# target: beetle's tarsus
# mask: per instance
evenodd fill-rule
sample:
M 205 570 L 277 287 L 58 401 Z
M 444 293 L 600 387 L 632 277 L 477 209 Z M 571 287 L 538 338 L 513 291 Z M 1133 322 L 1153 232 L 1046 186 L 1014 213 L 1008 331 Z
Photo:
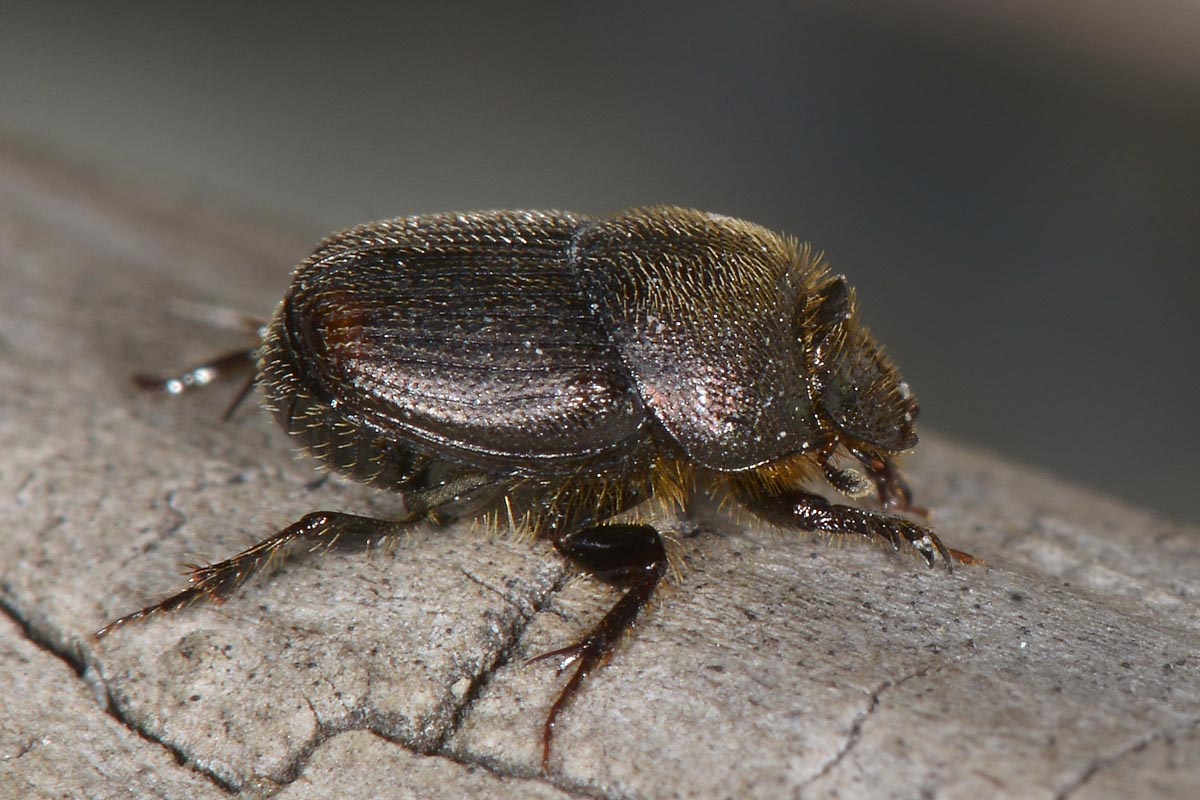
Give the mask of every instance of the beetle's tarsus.
M 952 560 L 960 564 L 970 566 L 986 566 L 987 562 L 983 559 L 953 548 L 945 548 L 946 552 Z
M 258 348 L 243 348 L 223 355 L 189 369 L 175 376 L 166 377 L 143 374 L 134 374 L 132 381 L 140 390 L 176 395 L 209 385 L 228 376 L 249 371 L 252 376 L 256 363 Z M 250 389 L 246 388 L 235 401 L 235 406 Z
M 206 589 L 193 585 L 162 601 L 121 617 L 110 622 L 95 632 L 94 637 L 100 639 L 131 622 L 144 620 L 161 613 L 174 611 L 186 607 L 202 600 L 214 600 L 219 602 L 225 598 L 213 598 Z
M 639 614 L 649 602 L 667 567 L 666 553 L 659 532 L 650 526 L 614 524 L 586 528 L 556 541 L 556 549 L 566 557 L 583 568 L 599 575 L 615 575 L 632 582 L 627 591 L 596 625 L 580 640 L 568 646 L 544 653 L 530 659 L 530 663 L 562 657 L 557 669 L 560 674 L 575 664 L 574 671 L 549 711 L 543 727 L 542 770 L 549 772 L 553 736 L 560 713 L 576 695 L 587 676 L 609 656 L 627 630 L 632 628 Z
M 853 534 L 884 539 L 895 550 L 899 550 L 906 544 L 919 553 L 928 566 L 934 566 L 939 559 L 948 571 L 952 570 L 953 557 L 937 535 L 930 528 L 901 517 L 846 505 L 832 504 L 822 496 L 799 490 L 793 490 L 766 496 L 751 496 L 744 493 L 739 497 L 749 510 L 770 522 L 788 527 L 839 534 Z

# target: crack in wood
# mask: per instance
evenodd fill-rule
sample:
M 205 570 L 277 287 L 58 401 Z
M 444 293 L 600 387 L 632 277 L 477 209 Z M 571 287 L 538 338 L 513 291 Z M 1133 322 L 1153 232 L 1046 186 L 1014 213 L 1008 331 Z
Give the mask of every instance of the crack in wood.
M 1152 731 L 1110 755 L 1094 758 L 1082 771 L 1054 796 L 1055 800 L 1065 800 L 1080 790 L 1099 775 L 1129 756 L 1142 752 L 1158 741 L 1169 740 L 1200 726 L 1200 718 L 1195 718 L 1181 724 Z
M 857 714 L 841 747 L 813 776 L 803 782 L 797 789 L 797 796 L 802 796 L 807 789 L 839 766 L 857 746 L 861 740 L 863 727 L 877 712 L 883 695 L 915 679 L 927 677 L 950 665 L 963 663 L 970 660 L 974 654 L 971 649 L 957 657 L 943 659 L 906 674 L 898 678 L 885 680 L 869 694 L 866 708 Z M 973 649 L 973 643 L 966 646 Z

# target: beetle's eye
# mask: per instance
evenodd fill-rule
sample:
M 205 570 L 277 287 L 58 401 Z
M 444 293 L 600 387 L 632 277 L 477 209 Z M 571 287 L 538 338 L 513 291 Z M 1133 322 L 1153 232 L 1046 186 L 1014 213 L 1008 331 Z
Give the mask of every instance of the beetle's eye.
M 836 276 L 819 287 L 807 306 L 800 336 L 805 337 L 810 374 L 820 376 L 821 407 L 838 428 L 856 440 L 891 451 L 908 449 L 917 443 L 912 423 L 917 414 L 916 400 L 894 365 L 871 335 L 858 323 L 856 299 L 853 290 L 843 276 Z
M 839 275 L 830 280 L 817 290 L 818 309 L 812 323 L 818 331 L 832 331 L 852 318 L 854 310 L 854 299 L 852 291 L 845 277 Z

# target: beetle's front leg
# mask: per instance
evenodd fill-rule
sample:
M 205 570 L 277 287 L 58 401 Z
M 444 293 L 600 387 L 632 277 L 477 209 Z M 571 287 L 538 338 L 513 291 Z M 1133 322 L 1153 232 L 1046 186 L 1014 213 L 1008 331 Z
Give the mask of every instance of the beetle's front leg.
M 880 501 L 885 509 L 903 511 L 925 517 L 929 515 L 927 508 L 912 504 L 912 492 L 892 460 L 885 456 L 871 454 L 855 448 L 850 448 L 851 454 L 863 465 L 874 484 Z
M 951 569 L 951 552 L 930 528 L 900 517 L 851 506 L 831 503 L 819 495 L 798 490 L 790 490 L 772 495 L 756 495 L 740 494 L 739 498 L 748 510 L 772 523 L 804 530 L 882 538 L 898 550 L 904 542 L 911 546 L 932 566 L 939 557 L 947 569 Z
M 579 664 L 552 706 L 544 725 L 542 765 L 544 771 L 548 771 L 552 738 L 559 714 L 578 692 L 583 681 L 613 650 L 623 634 L 633 626 L 640 612 L 647 605 L 667 567 L 667 558 L 661 535 L 649 525 L 609 524 L 579 529 L 556 540 L 555 547 L 562 555 L 588 572 L 606 580 L 619 581 L 628 585 L 627 591 L 597 624 L 580 640 L 566 647 L 539 655 L 530 661 L 561 657 L 558 669 L 560 673 L 574 664 Z

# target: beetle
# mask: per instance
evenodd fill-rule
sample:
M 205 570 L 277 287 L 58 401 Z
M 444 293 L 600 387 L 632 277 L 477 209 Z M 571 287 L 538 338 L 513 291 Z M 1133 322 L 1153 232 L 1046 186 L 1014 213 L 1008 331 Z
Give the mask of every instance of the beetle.
M 302 447 L 334 472 L 404 496 L 405 514 L 389 520 L 318 510 L 229 559 L 194 569 L 185 590 L 104 626 L 100 637 L 127 623 L 205 599 L 222 600 L 294 542 L 375 541 L 402 533 L 416 523 L 504 514 L 512 526 L 548 540 L 568 563 L 625 588 L 617 603 L 577 641 L 538 658 L 561 658 L 559 672 L 576 665 L 543 723 L 542 766 L 549 768 L 553 732 L 561 712 L 636 620 L 667 573 L 668 555 L 658 529 L 620 516 L 650 501 L 676 511 L 698 490 L 731 498 L 775 526 L 881 538 L 897 549 L 907 543 L 931 565 L 972 558 L 947 548 L 928 526 L 894 512 L 922 513 L 896 468 L 896 456 L 916 446 L 917 401 L 878 342 L 860 322 L 855 292 L 808 246 L 749 222 L 685 208 L 653 206 L 596 218 L 568 212 L 500 211 L 413 216 L 362 225 L 327 237 L 299 267 L 259 346 L 160 384 L 173 390 L 202 382 L 239 360 L 254 362 L 271 413 Z M 882 510 L 835 503 L 805 487 L 821 478 L 845 496 L 877 495 Z

